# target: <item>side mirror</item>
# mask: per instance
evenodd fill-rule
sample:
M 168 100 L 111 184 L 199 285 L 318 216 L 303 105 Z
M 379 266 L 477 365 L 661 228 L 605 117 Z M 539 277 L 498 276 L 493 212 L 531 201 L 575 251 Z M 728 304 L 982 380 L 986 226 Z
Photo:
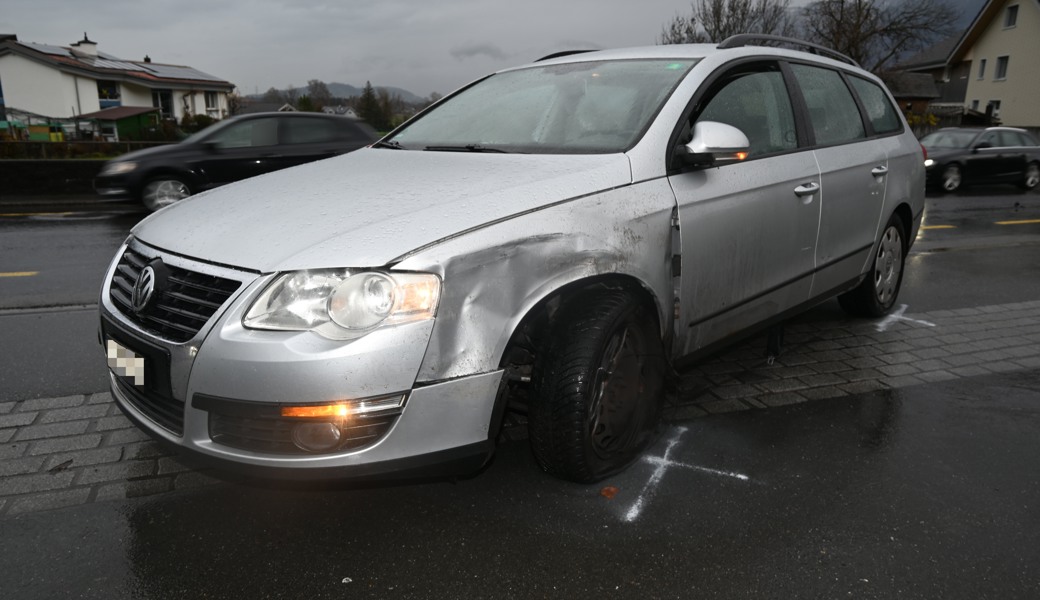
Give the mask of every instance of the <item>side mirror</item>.
M 703 121 L 695 124 L 691 142 L 677 149 L 679 157 L 685 164 L 701 166 L 719 166 L 741 161 L 747 158 L 750 143 L 746 135 L 739 129 L 730 125 L 718 122 L 708 121 Z
M 213 153 L 217 152 L 219 149 L 219 142 L 215 140 L 207 140 L 202 143 L 202 147 L 207 151 Z
M 988 142 L 982 142 L 978 144 L 973 148 L 973 152 L 977 152 L 979 150 L 993 147 L 992 143 Z

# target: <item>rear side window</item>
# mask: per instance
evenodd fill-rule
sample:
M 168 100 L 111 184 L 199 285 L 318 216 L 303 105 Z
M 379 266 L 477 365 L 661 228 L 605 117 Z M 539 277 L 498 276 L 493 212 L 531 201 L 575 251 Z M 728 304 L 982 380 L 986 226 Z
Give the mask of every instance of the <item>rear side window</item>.
M 792 65 L 792 70 L 802 90 L 809 112 L 810 120 L 817 145 L 831 145 L 849 142 L 865 138 L 865 131 L 858 108 L 851 93 L 838 72 L 828 69 L 805 65 Z
M 881 87 L 874 83 L 858 77 L 849 77 L 850 80 L 866 111 L 875 133 L 881 134 L 902 131 L 902 123 L 895 109 L 892 105 L 887 95 Z
M 291 118 L 286 120 L 287 130 L 287 144 L 321 143 L 335 141 L 338 136 L 333 122 L 327 119 L 303 118 Z
M 781 72 L 774 70 L 757 72 L 743 72 L 724 78 L 722 86 L 710 98 L 695 121 L 715 121 L 731 125 L 743 131 L 750 143 L 748 156 L 757 156 L 797 148 L 796 126 L 792 107 Z

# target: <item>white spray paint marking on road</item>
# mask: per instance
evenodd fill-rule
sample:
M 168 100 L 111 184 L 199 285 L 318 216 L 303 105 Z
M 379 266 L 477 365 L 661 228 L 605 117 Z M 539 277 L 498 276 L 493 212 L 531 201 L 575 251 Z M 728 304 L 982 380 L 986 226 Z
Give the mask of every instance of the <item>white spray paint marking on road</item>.
M 885 332 L 894 322 L 901 320 L 929 327 L 935 327 L 935 324 L 927 321 L 915 319 L 903 316 L 909 305 L 903 304 L 894 312 L 878 323 L 876 327 L 878 332 Z
M 716 475 L 729 477 L 744 481 L 751 480 L 747 475 L 684 463 L 672 460 L 668 457 L 678 444 L 683 433 L 687 432 L 686 428 L 678 427 L 668 442 L 662 457 L 648 456 L 642 460 L 657 466 L 640 494 L 632 506 L 624 516 L 624 521 L 632 522 L 638 518 L 646 504 L 656 491 L 666 471 L 672 467 L 678 467 Z
M 705 467 L 696 465 L 692 465 L 676 461 L 672 461 L 662 457 L 645 457 L 646 461 L 654 464 L 663 465 L 667 467 L 674 466 L 720 476 L 731 477 L 743 481 L 750 481 L 750 477 L 744 474 Z

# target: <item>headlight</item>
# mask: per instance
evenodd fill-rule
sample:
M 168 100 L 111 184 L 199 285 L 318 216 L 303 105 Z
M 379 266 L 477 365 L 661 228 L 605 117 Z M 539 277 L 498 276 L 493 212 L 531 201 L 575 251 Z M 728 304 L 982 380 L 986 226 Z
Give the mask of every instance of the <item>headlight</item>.
M 102 168 L 101 175 L 116 175 L 131 172 L 137 168 L 137 163 L 130 161 L 110 161 Z
M 926 159 L 924 162 L 924 167 L 928 168 L 932 167 L 934 164 L 934 160 L 930 159 Z
M 343 340 L 358 338 L 379 327 L 434 318 L 439 300 L 440 282 L 436 275 L 417 273 L 387 273 L 372 271 L 321 270 L 287 273 L 275 279 L 252 304 L 243 319 L 243 326 L 253 329 L 295 331 L 311 330 L 329 339 Z

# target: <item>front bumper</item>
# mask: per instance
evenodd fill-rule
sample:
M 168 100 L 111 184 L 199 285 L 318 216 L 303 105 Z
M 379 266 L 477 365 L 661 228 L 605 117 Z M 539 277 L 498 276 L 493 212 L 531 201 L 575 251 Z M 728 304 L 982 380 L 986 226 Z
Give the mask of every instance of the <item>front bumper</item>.
M 119 267 L 119 256 L 108 272 L 100 303 L 102 344 L 111 340 L 145 359 L 145 381 L 140 383 L 110 371 L 112 395 L 125 414 L 156 439 L 231 469 L 283 477 L 342 478 L 409 475 L 415 468 L 425 471 L 443 461 L 471 471 L 484 462 L 493 448 L 495 413 L 503 372 L 498 370 L 425 385 L 415 383 L 432 331 L 432 321 L 387 328 L 348 343 L 330 341 L 310 332 L 274 332 L 247 330 L 241 324 L 242 313 L 273 276 L 239 272 L 166 254 L 133 240 L 133 251 L 145 260 L 162 259 L 179 268 L 211 272 L 243 282 L 191 339 L 174 342 L 147 330 L 112 299 L 112 280 Z M 272 408 L 383 397 L 389 394 L 405 397 L 403 405 L 375 428 L 364 444 L 327 453 L 285 452 L 275 447 L 222 443 L 221 425 L 229 415 L 214 411 L 213 397 L 239 408 L 228 413 L 237 418 L 243 411 L 270 414 Z

